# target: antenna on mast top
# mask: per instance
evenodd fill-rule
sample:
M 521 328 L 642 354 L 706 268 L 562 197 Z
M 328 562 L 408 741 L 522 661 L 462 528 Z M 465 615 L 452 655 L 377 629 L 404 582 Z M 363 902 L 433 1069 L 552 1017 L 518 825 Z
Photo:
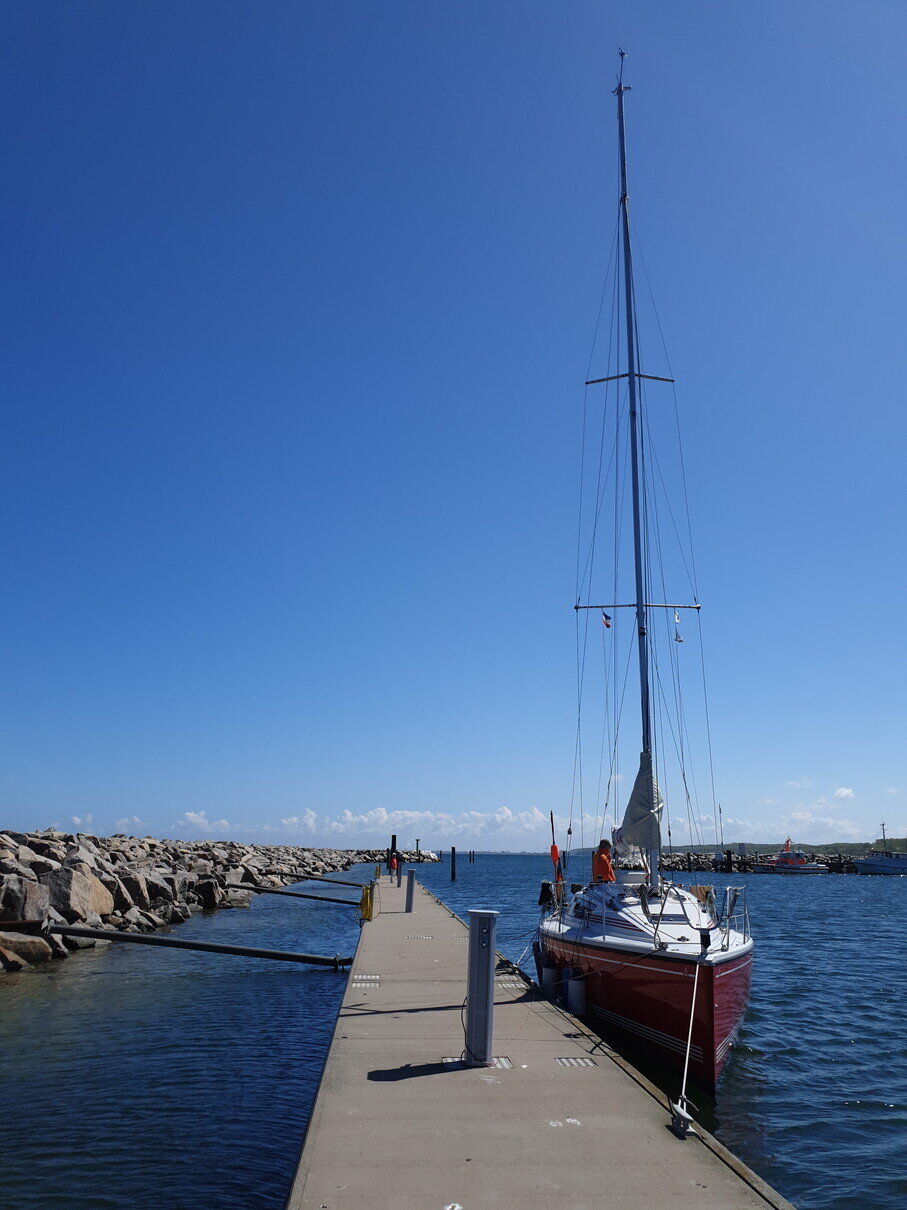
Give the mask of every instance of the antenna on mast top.
M 620 67 L 618 82 L 618 87 L 614 91 L 616 95 L 621 92 L 630 90 L 630 86 L 623 86 L 622 81 L 624 62 L 627 56 L 627 52 L 621 47 L 619 47 Z

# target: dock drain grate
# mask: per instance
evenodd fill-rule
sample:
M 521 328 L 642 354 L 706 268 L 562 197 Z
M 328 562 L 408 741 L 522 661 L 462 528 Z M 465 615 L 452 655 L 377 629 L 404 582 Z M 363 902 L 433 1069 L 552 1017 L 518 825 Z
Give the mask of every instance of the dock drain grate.
M 513 1068 L 513 1063 L 507 1056 L 494 1057 L 488 1066 L 499 1069 L 509 1069 Z M 445 1064 L 456 1064 L 466 1066 L 463 1059 L 455 1057 L 443 1057 L 441 1061 Z
M 355 985 L 359 983 L 373 985 L 379 983 L 381 976 L 377 974 L 359 974 L 351 976 L 351 983 Z
M 430 935 L 405 935 L 403 939 L 412 940 L 432 940 L 435 938 Z
M 596 1061 L 589 1057 L 556 1057 L 555 1062 L 559 1065 L 565 1067 L 592 1067 L 597 1066 Z
M 496 986 L 503 988 L 508 988 L 523 989 L 527 986 L 521 980 L 510 978 L 500 978 L 496 979 Z

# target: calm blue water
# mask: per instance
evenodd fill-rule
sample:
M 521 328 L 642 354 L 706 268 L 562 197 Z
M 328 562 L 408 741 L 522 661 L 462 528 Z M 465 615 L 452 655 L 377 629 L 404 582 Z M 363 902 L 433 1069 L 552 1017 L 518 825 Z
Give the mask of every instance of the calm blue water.
M 345 975 L 283 964 L 113 945 L 22 976 L 0 979 L 0 1112 L 4 1135 L 0 1156 L 0 1206 L 5 1210 L 215 1210 L 282 1210 L 346 981 Z M 907 1015 L 903 985 L 904 948 L 900 923 L 907 908 L 907 878 L 840 877 L 792 878 L 752 875 L 729 879 L 747 883 L 758 948 L 751 1005 L 740 1042 L 713 1104 L 700 1102 L 703 1123 L 802 1210 L 901 1210 L 907 1203 Z M 544 856 L 481 855 L 473 866 L 460 855 L 457 883 L 450 884 L 447 864 L 419 867 L 420 880 L 457 912 L 485 906 L 501 911 L 497 946 L 517 959 L 535 933 L 538 883 L 551 869 Z M 262 895 L 249 910 L 198 916 L 173 931 L 176 936 L 327 953 L 351 953 L 358 934 L 353 911 Z M 373 867 L 358 867 L 349 877 L 367 877 Z
M 346 974 L 298 965 L 114 944 L 99 950 L 88 950 L 23 975 L 0 977 L 0 1207 L 6 1210 L 268 1210 L 284 1206 L 347 978 Z M 354 910 L 262 895 L 249 908 L 196 916 L 172 931 L 175 937 L 315 953 L 352 955 L 359 937 Z M 337 877 L 367 880 L 373 865 Z M 325 893 L 359 898 L 354 888 L 326 889 Z

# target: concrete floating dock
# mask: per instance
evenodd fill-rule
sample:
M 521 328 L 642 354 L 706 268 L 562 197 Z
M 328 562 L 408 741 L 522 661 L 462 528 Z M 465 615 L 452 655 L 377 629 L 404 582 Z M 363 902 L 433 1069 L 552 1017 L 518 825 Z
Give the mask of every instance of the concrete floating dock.
M 405 891 L 383 879 L 380 889 L 380 916 L 364 926 L 288 1204 L 288 1210 L 357 1210 L 362 1205 L 430 1210 L 484 1210 L 490 1208 L 597 1210 L 610 1205 L 648 1210 L 655 1206 L 727 1209 L 775 1207 L 791 1210 L 791 1205 L 699 1126 L 683 1141 L 670 1132 L 668 1099 L 581 1023 L 545 999 L 509 962 L 499 961 L 495 980 L 494 1067 L 467 1067 L 459 1061 L 464 1045 L 462 1009 L 466 995 L 468 928 L 419 885 L 411 915 L 404 912 Z

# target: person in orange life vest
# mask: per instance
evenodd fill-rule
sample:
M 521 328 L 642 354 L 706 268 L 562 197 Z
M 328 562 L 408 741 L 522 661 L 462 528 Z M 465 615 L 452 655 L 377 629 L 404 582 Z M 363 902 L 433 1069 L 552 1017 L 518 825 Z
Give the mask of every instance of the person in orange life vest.
M 593 854 L 592 863 L 592 878 L 594 883 L 616 881 L 611 860 L 611 846 L 609 841 L 602 839 L 597 849 Z

